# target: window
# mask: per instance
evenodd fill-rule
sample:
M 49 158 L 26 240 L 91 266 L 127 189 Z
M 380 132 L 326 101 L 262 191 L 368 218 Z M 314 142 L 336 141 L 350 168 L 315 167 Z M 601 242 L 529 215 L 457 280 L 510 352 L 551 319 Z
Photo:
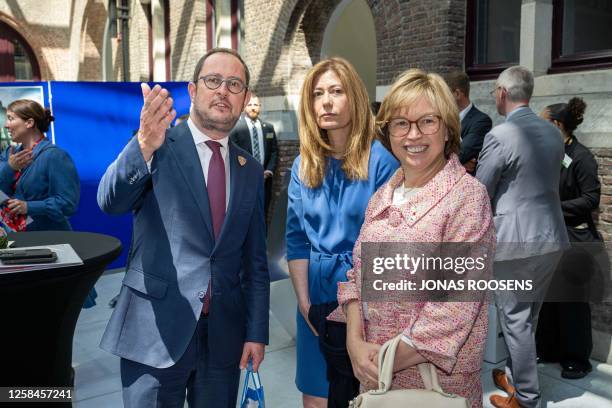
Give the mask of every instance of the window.
M 17 81 L 22 80 L 31 80 L 33 77 L 32 69 L 32 65 L 29 57 L 26 50 L 17 39 L 13 40 L 14 48 L 14 64 L 15 78 Z
M 0 81 L 40 80 L 40 71 L 32 50 L 24 39 L 13 29 L 4 23 L 0 23 Z
M 467 5 L 466 56 L 465 64 L 467 73 L 474 79 L 480 79 L 493 78 L 504 69 L 518 63 L 520 51 L 521 0 L 468 0 Z
M 552 63 L 550 72 L 563 72 L 597 68 L 612 67 L 612 35 L 610 29 L 612 25 L 612 0 L 554 0 L 553 26 Z

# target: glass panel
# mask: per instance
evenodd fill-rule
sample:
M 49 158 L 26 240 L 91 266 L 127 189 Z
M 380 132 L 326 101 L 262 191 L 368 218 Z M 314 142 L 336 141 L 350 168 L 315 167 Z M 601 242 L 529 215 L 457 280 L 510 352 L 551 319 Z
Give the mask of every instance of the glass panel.
M 15 75 L 15 80 L 32 80 L 32 69 L 30 61 L 26 51 L 22 45 L 16 40 L 13 40 L 15 49 L 14 53 Z
M 612 50 L 612 1 L 608 0 L 564 0 L 563 9 L 563 22 L 562 55 L 570 55 L 589 52 Z
M 509 63 L 518 63 L 519 59 L 520 41 L 520 30 L 521 0 L 476 0 L 476 40 L 474 57 L 475 59 L 474 64 Z

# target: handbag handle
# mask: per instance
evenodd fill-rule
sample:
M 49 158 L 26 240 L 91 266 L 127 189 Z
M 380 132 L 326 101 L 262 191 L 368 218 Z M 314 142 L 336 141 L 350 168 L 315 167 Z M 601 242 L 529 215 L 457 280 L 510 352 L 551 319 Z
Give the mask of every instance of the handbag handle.
M 246 368 L 245 379 L 241 401 L 241 405 L 245 400 L 248 393 L 249 383 L 249 379 L 252 378 L 253 384 L 256 390 L 261 388 L 261 380 L 258 372 L 253 371 L 252 361 L 250 359 Z M 261 405 L 261 408 L 265 408 L 265 401 L 262 401 L 263 405 Z
M 378 360 L 378 390 L 386 392 L 390 389 L 392 383 L 393 373 L 393 368 L 396 350 L 401 340 L 401 334 L 385 342 L 379 351 Z M 422 363 L 417 365 L 421 377 L 426 389 L 435 391 L 444 395 L 449 395 L 442 390 L 440 385 L 436 369 L 434 365 L 430 363 Z

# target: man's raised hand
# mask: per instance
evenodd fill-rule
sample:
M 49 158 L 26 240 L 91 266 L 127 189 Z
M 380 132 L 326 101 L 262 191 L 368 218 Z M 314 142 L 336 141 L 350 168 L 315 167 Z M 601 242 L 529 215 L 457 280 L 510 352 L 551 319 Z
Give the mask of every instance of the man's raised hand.
M 140 125 L 138 133 L 138 142 L 145 161 L 149 161 L 154 153 L 163 143 L 165 139 L 165 132 L 176 116 L 176 112 L 173 108 L 173 101 L 168 91 L 159 85 L 155 85 L 152 90 L 146 83 L 142 83 L 141 86 L 144 103 L 141 110 L 140 121 Z

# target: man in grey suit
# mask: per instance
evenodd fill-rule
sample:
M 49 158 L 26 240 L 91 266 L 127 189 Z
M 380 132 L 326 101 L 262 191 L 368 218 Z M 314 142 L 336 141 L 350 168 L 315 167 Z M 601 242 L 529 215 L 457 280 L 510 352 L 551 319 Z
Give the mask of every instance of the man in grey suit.
M 510 355 L 506 363 L 506 371 L 494 370 L 493 377 L 496 385 L 508 393 L 508 398 L 497 395 L 491 396 L 491 403 L 497 407 L 539 407 L 540 400 L 535 341 L 538 314 L 545 294 L 562 251 L 569 246 L 559 199 L 559 186 L 560 168 L 564 155 L 564 146 L 559 132 L 554 126 L 538 117 L 528 106 L 534 87 L 533 74 L 522 66 L 513 66 L 502 72 L 496 82 L 495 94 L 497 111 L 506 118 L 505 122 L 495 127 L 486 135 L 477 166 L 476 176 L 486 187 L 491 198 L 498 243 L 495 260 L 494 271 L 496 279 L 528 279 L 533 281 L 533 290 L 527 299 L 517 292 L 509 291 L 496 291 L 496 301 L 502 329 Z
M 142 83 L 144 101 L 138 134 L 131 140 L 103 175 L 98 191 L 98 204 L 108 214 L 134 213 L 133 243 L 130 249 L 127 270 L 116 306 L 101 343 L 102 348 L 121 357 L 121 377 L 125 407 L 183 407 L 186 397 L 190 407 L 235 408 L 241 367 L 251 360 L 256 371 L 264 357 L 264 348 L 268 340 L 269 276 L 267 267 L 263 210 L 263 168 L 255 159 L 229 141 L 229 134 L 249 98 L 249 72 L 242 58 L 233 50 L 219 48 L 210 51 L 197 63 L 192 82 L 187 85 L 192 104 L 189 119 L 173 128 L 168 127 L 176 115 L 168 91 L 157 85 L 152 89 Z

